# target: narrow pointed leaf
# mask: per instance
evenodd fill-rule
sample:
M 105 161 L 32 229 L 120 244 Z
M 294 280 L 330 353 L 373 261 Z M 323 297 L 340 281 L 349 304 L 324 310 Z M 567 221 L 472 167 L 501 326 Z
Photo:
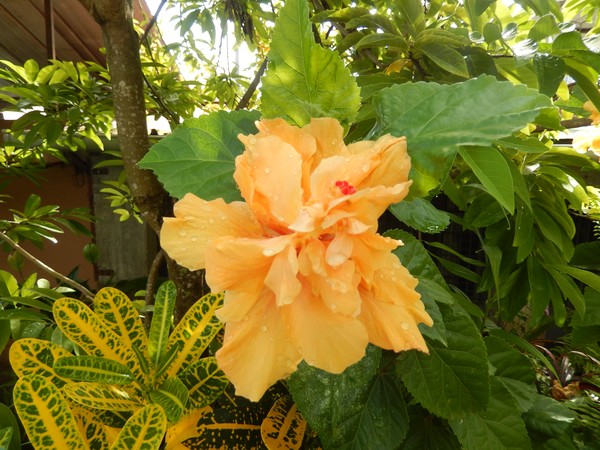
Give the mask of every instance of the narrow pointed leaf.
M 148 351 L 150 359 L 155 366 L 158 366 L 160 361 L 166 350 L 173 317 L 173 312 L 176 299 L 176 289 L 175 285 L 172 281 L 168 281 L 160 286 L 156 295 L 154 308 L 149 333 Z
M 90 356 L 71 356 L 58 359 L 54 365 L 54 370 L 59 376 L 73 380 L 95 382 L 111 384 L 128 384 L 133 380 L 133 376 L 130 370 L 124 365 L 116 361 L 100 357 Z
M 30 440 L 35 448 L 52 450 L 75 449 L 86 449 L 87 447 L 79 433 L 76 421 L 66 401 L 62 396 L 57 387 L 52 384 L 50 380 L 38 375 L 28 375 L 18 380 L 14 387 L 13 396 L 15 407 Z
M 161 444 L 167 428 L 167 422 L 164 411 L 159 405 L 149 404 L 135 413 L 128 421 L 127 421 L 110 450 L 158 450 Z
M 459 153 L 463 160 L 468 164 L 489 194 L 493 196 L 511 215 L 514 211 L 515 203 L 514 189 L 511 171 L 505 158 L 495 149 L 490 147 L 469 146 L 459 147 Z
M 195 362 L 204 352 L 223 325 L 215 315 L 215 311 L 222 305 L 223 297 L 223 293 L 215 294 L 211 293 L 204 296 L 195 303 L 188 311 L 170 335 L 167 351 L 169 351 L 172 346 L 177 345 L 181 346 L 181 350 L 171 364 L 167 372 L 168 376 L 173 376 L 180 370 L 184 369 L 189 365 Z
M 276 401 L 265 418 L 261 425 L 261 434 L 263 441 L 269 450 L 273 450 L 278 449 L 299 450 L 301 446 L 306 428 L 306 422 L 298 411 L 297 407 L 292 400 L 290 396 L 283 396 Z
M 270 51 L 268 57 L 269 62 L 266 74 L 262 79 L 261 96 L 261 110 L 266 118 L 283 117 L 291 123 L 300 126 L 307 125 L 312 117 L 333 117 L 347 125 L 356 117 L 360 103 L 359 89 L 349 70 L 344 65 L 337 52 L 325 49 L 315 43 L 308 11 L 308 3 L 304 0 L 288 0 L 281 9 L 274 28 Z
M 0 428 L 0 449 L 8 449 L 11 442 L 11 440 L 13 433 L 13 428 L 10 427 Z
M 5 435 L 4 436 L 5 441 L 2 445 L 2 438 L 0 438 L 0 448 L 7 450 L 21 450 L 21 444 L 20 427 L 16 417 L 12 410 L 4 404 L 0 402 L 0 429 L 4 430 Z M 12 431 L 5 431 L 9 429 Z

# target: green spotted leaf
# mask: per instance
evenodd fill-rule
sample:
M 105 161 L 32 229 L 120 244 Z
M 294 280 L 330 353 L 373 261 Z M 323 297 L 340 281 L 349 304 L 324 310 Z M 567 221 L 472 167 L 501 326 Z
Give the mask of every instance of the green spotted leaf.
M 126 366 L 116 361 L 100 357 L 90 356 L 71 356 L 59 358 L 54 365 L 54 370 L 59 376 L 73 380 L 80 381 L 86 381 L 113 384 L 129 384 L 133 379 L 131 372 Z
M 108 450 L 110 446 L 105 426 L 101 419 L 101 413 L 87 409 L 71 401 L 69 405 L 73 413 L 78 425 L 81 434 L 90 449 L 97 450 Z
M 108 385 L 103 383 L 89 382 L 70 382 L 63 387 L 63 393 L 73 401 L 84 406 L 100 410 L 119 411 L 134 411 L 142 407 L 144 402 L 144 398 L 141 392 L 131 387 L 126 386 Z
M 13 412 L 9 407 L 2 403 L 0 403 L 0 430 L 4 430 L 4 444 L 1 436 L 0 439 L 0 449 L 9 450 L 21 450 L 21 440 L 19 424 Z
M 141 367 L 136 354 L 107 324 L 86 305 L 81 301 L 70 298 L 63 298 L 56 301 L 53 306 L 53 314 L 58 326 L 66 336 L 83 349 L 89 355 L 107 358 L 121 363 L 127 366 L 136 377 L 142 380 L 146 377 Z
M 430 82 L 404 83 L 381 90 L 374 98 L 373 104 L 378 118 L 377 135 L 390 133 L 396 136 L 406 136 L 412 165 L 410 178 L 414 181 L 410 191 L 411 198 L 424 196 L 431 190 L 438 187 L 448 174 L 459 145 L 489 146 L 496 140 L 504 138 L 534 121 L 542 111 L 553 108 L 550 99 L 534 90 L 521 85 L 498 81 L 492 76 L 481 76 L 461 83 L 442 85 Z
M 168 378 L 155 390 L 150 392 L 149 395 L 153 402 L 161 406 L 165 413 L 169 423 L 176 423 L 182 416 L 188 400 L 188 389 L 179 378 L 175 377 Z
M 65 400 L 58 389 L 50 380 L 39 375 L 31 374 L 19 379 L 16 383 L 13 392 L 14 404 L 21 421 L 34 448 L 41 449 L 86 449 L 87 447 L 80 434 L 74 417 Z
M 176 289 L 175 284 L 171 281 L 167 281 L 160 286 L 157 292 L 155 300 L 154 310 L 150 327 L 149 334 L 148 352 L 150 359 L 157 367 L 166 350 L 173 317 L 173 312 L 176 299 Z
M 178 376 L 188 390 L 189 396 L 187 409 L 190 410 L 202 408 L 210 404 L 220 396 L 225 390 L 229 383 L 228 379 L 217 364 L 216 358 L 212 357 L 205 357 L 190 365 L 182 372 Z
M 138 350 L 141 355 L 146 354 L 148 345 L 148 340 L 140 315 L 129 298 L 122 292 L 114 288 L 106 287 L 96 293 L 94 300 L 94 312 L 102 319 L 111 326 L 111 327 L 129 347 Z M 144 365 L 143 360 L 139 364 Z
M 215 312 L 222 304 L 224 295 L 222 293 L 216 294 L 211 293 L 204 296 L 195 303 L 188 311 L 178 324 L 170 336 L 168 341 L 167 352 L 175 345 L 179 345 L 181 349 L 173 360 L 166 373 L 170 376 L 173 376 L 200 358 L 203 353 L 223 325 L 215 316 Z
M 149 404 L 142 408 L 134 414 L 128 420 L 111 448 L 111 450 L 131 450 L 135 449 L 144 450 L 159 450 L 167 428 L 167 422 L 165 414 L 160 406 L 153 404 Z
M 407 389 L 419 403 L 433 413 L 444 418 L 461 417 L 469 413 L 485 410 L 489 397 L 490 390 L 486 349 L 478 329 L 468 316 L 454 311 L 446 304 L 438 304 L 444 318 L 447 346 L 437 341 L 427 340 L 429 355 L 414 350 L 400 353 L 397 362 L 397 371 Z
M 24 338 L 14 342 L 10 348 L 9 357 L 12 368 L 19 377 L 36 374 L 48 379 L 51 383 L 60 388 L 69 380 L 56 374 L 53 368 L 56 361 L 61 358 L 72 356 L 69 352 L 63 348 L 48 341 L 31 338 Z
M 492 377 L 491 382 L 491 396 L 487 407 L 484 412 L 472 413 L 460 418 L 449 420 L 450 425 L 465 450 L 497 449 L 502 450 L 524 450 L 531 449 L 530 439 L 519 411 L 513 399 L 504 385 Z
M 244 146 L 238 138 L 238 134 L 252 134 L 257 132 L 255 122 L 261 116 L 255 111 L 240 111 L 230 112 L 220 111 L 197 118 L 187 120 L 169 135 L 153 146 L 140 162 L 140 167 L 153 170 L 164 187 L 173 197 L 181 198 L 187 193 L 192 193 L 206 200 L 221 198 L 228 202 L 242 199 L 233 178 L 236 157 L 243 152 Z
M 360 103 L 359 89 L 350 71 L 346 68 L 337 52 L 325 49 L 315 43 L 306 0 L 287 0 L 283 6 L 275 23 L 270 51 L 268 57 L 269 62 L 266 74 L 262 79 L 261 96 L 261 110 L 266 118 L 282 117 L 292 124 L 304 126 L 314 117 L 333 117 L 348 126 L 356 116 Z
M 300 414 L 296 406 L 290 396 L 283 396 L 276 401 L 263 421 L 261 425 L 261 433 L 262 439 L 268 449 L 283 449 L 296 450 L 300 449 L 306 429 L 306 422 Z
M 11 442 L 12 437 L 13 433 L 13 428 L 11 427 L 6 427 L 4 428 L 0 428 L 0 449 L 8 449 Z

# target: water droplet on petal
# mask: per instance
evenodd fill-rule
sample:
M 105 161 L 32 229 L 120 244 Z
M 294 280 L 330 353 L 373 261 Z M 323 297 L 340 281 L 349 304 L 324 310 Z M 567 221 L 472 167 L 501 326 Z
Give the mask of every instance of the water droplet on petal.
M 336 312 L 337 310 L 337 305 L 334 303 L 330 305 L 330 308 L 332 312 Z
M 269 167 L 265 167 L 264 169 L 264 173 L 267 174 L 268 174 L 272 171 L 271 170 Z
M 192 236 L 191 239 L 192 242 L 197 242 L 198 238 L 197 236 Z
M 181 229 L 178 231 L 178 235 L 181 237 L 185 237 L 187 235 L 187 231 L 183 229 Z
M 266 332 L 268 329 L 267 325 L 262 325 L 260 328 L 260 329 L 262 332 Z
M 268 249 L 264 249 L 262 253 L 263 253 L 264 256 L 272 256 L 276 254 L 277 254 L 277 252 L 276 250 L 271 248 L 266 248 Z
M 370 170 L 370 165 L 368 164 L 364 164 L 361 168 L 362 171 L 366 173 L 367 172 Z
M 208 221 L 209 224 L 214 224 L 215 222 L 214 218 L 209 218 Z
M 291 367 L 293 364 L 292 360 L 289 357 L 285 359 L 285 363 L 286 365 Z
M 402 322 L 401 325 L 400 325 L 403 330 L 408 330 L 410 327 L 408 323 L 406 322 Z

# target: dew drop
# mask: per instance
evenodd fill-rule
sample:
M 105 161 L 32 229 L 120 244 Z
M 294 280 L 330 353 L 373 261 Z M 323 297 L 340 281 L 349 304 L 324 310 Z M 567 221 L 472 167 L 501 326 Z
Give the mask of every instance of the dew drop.
M 192 242 L 196 242 L 198 241 L 198 237 L 196 236 L 192 236 L 191 239 Z
M 267 174 L 268 174 L 272 171 L 271 170 L 269 167 L 265 167 L 264 169 L 264 173 Z
M 264 256 L 272 256 L 276 254 L 277 254 L 277 252 L 276 250 L 271 248 L 266 248 L 268 249 L 264 249 L 262 253 L 263 253 Z
M 215 222 L 214 218 L 209 218 L 208 221 L 209 224 L 214 224 Z
M 181 237 L 185 237 L 187 235 L 187 231 L 183 229 L 181 229 L 178 231 L 178 235 Z
M 221 215 L 220 218 L 220 220 L 224 221 L 228 218 L 224 215 Z
M 336 312 L 337 310 L 337 305 L 334 303 L 330 305 L 330 308 L 332 312 Z
M 260 328 L 260 329 L 262 332 L 266 332 L 268 329 L 267 325 L 262 325 Z
M 332 146 L 336 146 L 338 143 L 339 142 L 335 139 L 332 139 L 331 144 Z
M 361 170 L 365 173 L 369 171 L 370 169 L 370 165 L 368 164 L 364 164 L 361 168 Z
M 272 198 L 273 198 L 274 201 L 278 201 L 280 198 L 281 197 L 277 194 L 274 194 Z
M 285 363 L 286 365 L 291 367 L 293 364 L 292 360 L 289 357 L 285 359 Z
M 400 325 L 403 330 L 408 330 L 410 327 L 408 323 L 406 322 L 402 322 L 401 325 Z

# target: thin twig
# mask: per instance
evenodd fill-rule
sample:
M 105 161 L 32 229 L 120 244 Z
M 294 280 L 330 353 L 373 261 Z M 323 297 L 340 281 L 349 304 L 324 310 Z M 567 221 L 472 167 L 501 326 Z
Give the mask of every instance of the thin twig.
M 263 75 L 266 69 L 267 63 L 267 57 L 262 62 L 260 66 L 248 88 L 238 104 L 235 109 L 239 110 L 243 109 L 247 107 L 252 97 L 258 86 L 260 79 Z
M 159 5 L 155 13 L 146 27 L 144 31 L 144 33 L 140 40 L 140 43 L 143 43 L 148 38 L 149 34 L 152 29 L 156 24 L 159 15 L 162 9 L 167 2 L 167 0 L 162 0 L 162 1 Z
M 0 238 L 10 245 L 10 246 L 17 251 L 28 260 L 41 269 L 50 274 L 64 283 L 72 287 L 83 294 L 88 300 L 92 301 L 94 298 L 94 294 L 77 282 L 61 274 L 33 256 L 4 233 L 0 231 Z
M 161 248 L 155 256 L 152 262 L 150 267 L 146 285 L 146 293 L 145 300 L 147 306 L 153 304 L 154 296 L 154 290 L 160 267 L 164 259 L 164 252 Z

